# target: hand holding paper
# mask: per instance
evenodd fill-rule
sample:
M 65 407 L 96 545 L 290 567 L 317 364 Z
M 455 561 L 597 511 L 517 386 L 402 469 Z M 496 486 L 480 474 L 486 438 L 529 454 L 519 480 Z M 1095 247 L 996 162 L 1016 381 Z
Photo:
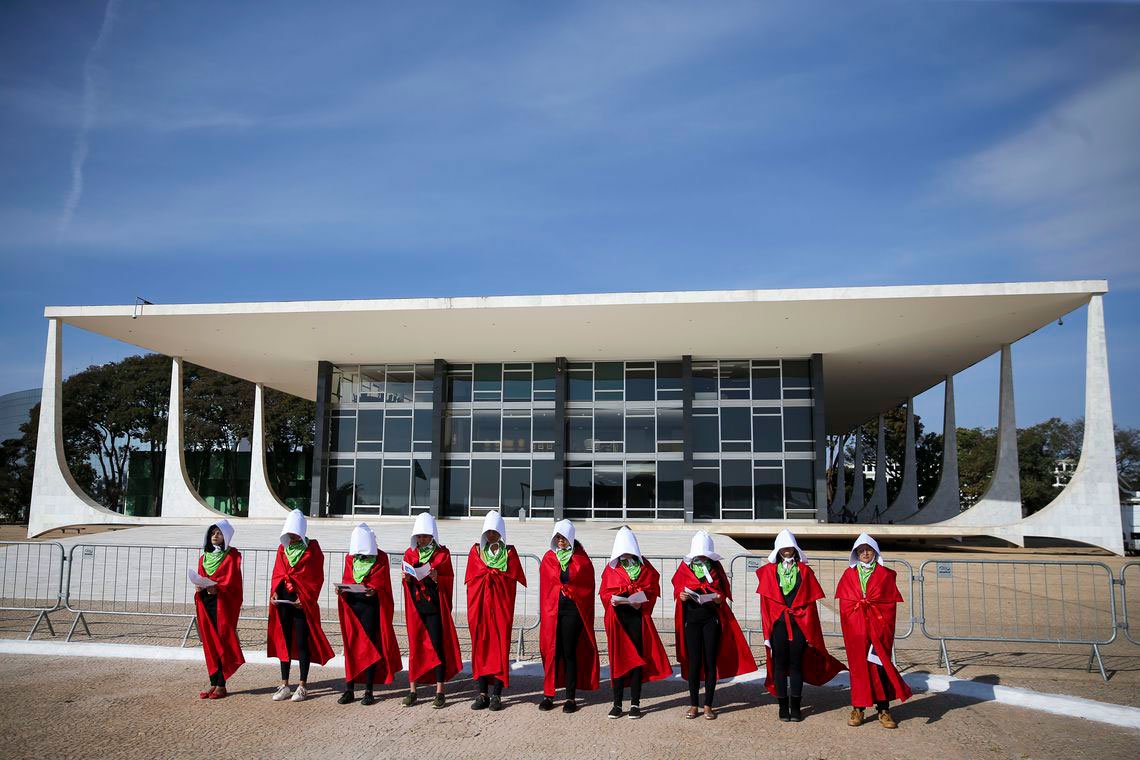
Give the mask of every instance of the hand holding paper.
M 402 566 L 404 573 L 415 578 L 417 580 L 421 581 L 430 574 L 432 568 L 427 564 L 416 567 L 405 561 Z
M 203 589 L 212 587 L 218 585 L 215 581 L 205 578 L 198 574 L 195 570 L 188 568 L 187 571 L 187 580 L 195 586 Z

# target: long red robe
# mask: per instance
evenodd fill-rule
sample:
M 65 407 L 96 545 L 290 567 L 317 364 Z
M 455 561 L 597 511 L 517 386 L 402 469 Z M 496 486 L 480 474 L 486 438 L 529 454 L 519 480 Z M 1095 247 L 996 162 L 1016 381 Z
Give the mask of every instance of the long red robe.
M 334 653 L 322 628 L 318 599 L 324 580 L 324 556 L 318 542 L 313 538 L 295 566 L 289 566 L 284 547 L 279 544 L 271 580 L 271 592 L 275 593 L 280 583 L 287 582 L 286 588 L 296 593 L 309 630 L 308 648 L 312 662 L 323 665 L 333 658 Z M 277 605 L 270 603 L 267 644 L 267 656 L 277 658 L 284 662 L 295 658 L 295 654 L 290 649 L 292 642 L 286 640 L 281 628 Z
M 443 664 L 445 681 L 449 680 L 461 670 L 462 662 L 458 638 L 452 615 L 454 586 L 454 572 L 447 547 L 438 546 L 427 564 L 437 571 L 437 589 L 443 632 L 444 662 L 442 663 L 431 642 L 428 631 L 415 607 L 415 597 L 423 592 L 423 583 L 404 573 L 403 578 L 406 623 L 409 645 L 409 680 L 413 682 L 434 681 L 433 670 Z M 403 561 L 414 566 L 420 565 L 418 550 L 410 547 L 404 554 Z
M 378 631 L 379 635 L 379 646 L 368 636 L 359 619 L 346 600 L 347 592 L 338 595 L 338 612 L 344 645 L 346 681 L 358 681 L 370 665 L 376 664 L 375 681 L 384 684 L 392 683 L 395 674 L 402 669 L 402 660 L 393 625 L 394 606 L 387 554 L 379 553 L 375 562 L 360 584 L 375 591 L 379 607 Z M 355 583 L 353 568 L 353 555 L 346 555 L 341 583 Z
M 213 575 L 207 575 L 201 557 L 198 564 L 198 574 L 217 582 L 217 627 L 212 623 L 202 600 L 205 590 L 195 593 L 196 618 L 199 637 L 203 646 L 208 672 L 212 674 L 221 669 L 223 679 L 229 679 L 245 661 L 237 633 L 237 625 L 243 598 L 243 586 L 241 570 L 241 553 L 230 547 Z
M 576 646 L 576 690 L 595 690 L 599 688 L 599 655 L 594 628 L 594 608 L 595 574 L 590 558 L 580 544 L 576 544 L 568 566 L 569 583 L 561 583 L 561 565 L 554 550 L 550 550 L 544 555 L 540 567 L 540 649 L 544 670 L 544 695 L 553 697 L 557 689 L 566 686 L 565 664 L 556 657 L 557 625 L 560 598 L 564 592 L 574 603 L 583 622 L 583 629 Z
M 850 675 L 852 706 L 867 707 L 888 699 L 875 666 L 868 659 L 868 650 L 873 645 L 876 656 L 882 660 L 882 665 L 899 701 L 905 701 L 913 694 L 891 660 L 896 622 L 896 605 L 904 600 L 896 585 L 896 572 L 878 563 L 868 578 L 866 595 L 862 591 L 857 568 L 848 568 L 841 577 L 834 596 L 840 603 L 841 622 Z
M 467 592 L 467 616 L 472 643 L 472 677 L 491 676 L 496 678 L 509 687 L 510 655 L 517 584 L 527 585 L 521 562 L 514 547 L 507 545 L 507 566 L 505 572 L 488 567 L 482 559 L 479 544 L 474 544 L 470 550 L 466 566 L 465 581 Z
M 703 594 L 716 592 L 724 596 L 725 600 L 716 607 L 721 627 L 720 648 L 717 659 L 717 675 L 720 680 L 756 671 L 758 667 L 746 640 L 728 602 L 732 598 L 731 585 L 720 562 L 710 562 L 713 580 L 699 581 L 688 563 L 680 563 L 672 579 L 675 603 L 675 630 L 677 651 L 682 676 L 688 676 L 688 656 L 685 643 L 683 605 L 680 595 L 684 589 L 691 589 Z M 705 667 L 701 662 L 701 678 L 706 678 Z
M 803 664 L 803 675 L 806 682 L 815 685 L 824 685 L 840 672 L 846 669 L 844 665 L 828 653 L 822 632 L 816 601 L 826 597 L 810 567 L 799 562 L 800 584 L 791 606 L 787 606 L 779 584 L 776 563 L 767 563 L 755 571 L 759 581 L 757 592 L 761 598 L 761 613 L 763 633 L 766 641 L 770 641 L 772 628 L 776 620 L 783 615 L 794 621 L 804 635 L 806 643 Z M 774 697 L 777 693 L 773 672 L 771 651 L 769 647 L 766 660 L 766 687 Z M 785 620 L 790 640 L 791 634 L 790 621 Z
M 612 679 L 620 678 L 637 667 L 643 667 L 643 683 L 668 678 L 672 673 L 672 667 L 653 621 L 652 612 L 660 596 L 660 573 L 645 559 L 637 581 L 632 581 L 624 568 L 606 566 L 603 571 L 599 593 L 605 611 L 604 626 L 607 634 L 608 652 Z M 639 609 L 642 621 L 643 651 L 639 652 L 623 628 L 611 603 L 612 596 L 626 596 L 643 591 L 648 599 Z

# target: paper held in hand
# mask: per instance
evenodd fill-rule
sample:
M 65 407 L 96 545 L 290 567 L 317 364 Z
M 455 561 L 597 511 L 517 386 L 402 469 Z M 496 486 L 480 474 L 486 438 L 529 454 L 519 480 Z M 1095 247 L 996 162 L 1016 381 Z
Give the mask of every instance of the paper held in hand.
M 616 595 L 611 598 L 611 604 L 639 604 L 647 602 L 648 598 L 644 592 L 639 590 L 635 593 L 627 597 L 625 597 Z
M 717 593 L 711 593 L 703 594 L 693 589 L 686 588 L 685 590 L 689 597 L 699 604 L 705 604 L 714 601 L 717 597 Z
M 335 586 L 343 592 L 358 593 L 364 593 L 368 591 L 368 588 L 362 584 L 350 583 L 336 583 Z
M 279 598 L 271 600 L 273 604 L 288 606 L 300 606 L 299 602 L 297 601 Z
M 430 565 L 426 564 L 416 567 L 405 561 L 403 564 L 403 571 L 407 574 L 418 580 L 422 580 L 430 574 L 431 569 Z
M 203 577 L 194 570 L 190 568 L 187 568 L 187 578 L 194 586 L 201 588 L 208 588 L 218 585 L 215 581 Z

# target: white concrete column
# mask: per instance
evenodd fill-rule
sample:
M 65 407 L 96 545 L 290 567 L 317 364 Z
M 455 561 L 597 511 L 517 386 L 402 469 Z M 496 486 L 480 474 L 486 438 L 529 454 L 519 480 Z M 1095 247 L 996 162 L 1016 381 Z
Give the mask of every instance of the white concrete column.
M 266 458 L 264 411 L 264 386 L 258 382 L 255 386 L 254 417 L 251 441 L 251 457 L 250 488 L 248 506 L 248 517 L 253 518 L 283 519 L 288 513 L 288 508 L 277 496 L 269 483 Z
M 837 453 L 835 465 L 836 473 L 836 481 L 835 492 L 829 510 L 829 521 L 836 521 L 836 517 L 840 519 L 846 507 L 845 480 L 845 445 L 840 445 Z
M 862 514 L 857 515 L 857 521 L 864 522 L 875 520 L 886 510 L 887 502 L 886 459 L 885 432 L 885 416 L 881 413 L 878 418 L 876 453 L 875 480 L 873 492 L 866 504 Z
M 863 466 L 862 425 L 856 428 L 855 450 L 853 464 L 854 480 L 851 499 L 848 508 L 849 512 L 854 515 L 858 515 L 863 509 L 865 505 L 864 487 Z
M 914 429 L 914 398 L 910 397 L 907 401 L 906 425 L 902 482 L 896 499 L 879 518 L 882 523 L 896 523 L 907 517 L 914 515 L 918 510 L 916 454 L 916 443 Z
M 939 483 L 931 497 L 917 514 L 904 521 L 909 524 L 926 524 L 952 518 L 960 513 L 960 489 L 956 435 L 956 414 L 952 375 L 947 375 L 944 384 L 944 424 L 942 465 Z
M 171 386 L 168 410 L 168 425 L 165 452 L 164 474 L 161 515 L 165 520 L 226 516 L 212 508 L 198 495 L 191 484 L 186 470 L 184 453 L 182 359 L 174 356 L 172 363 Z
M 138 525 L 154 521 L 146 518 L 128 517 L 108 509 L 84 493 L 71 474 L 66 458 L 62 428 L 62 325 L 59 319 L 50 319 L 46 348 L 31 501 L 29 508 L 28 536 L 33 537 L 52 529 L 75 525 L 102 524 Z

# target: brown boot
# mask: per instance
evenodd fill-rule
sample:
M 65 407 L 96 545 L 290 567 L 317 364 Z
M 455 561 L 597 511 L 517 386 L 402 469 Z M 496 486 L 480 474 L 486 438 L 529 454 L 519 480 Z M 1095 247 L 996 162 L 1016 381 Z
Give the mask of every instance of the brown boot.
M 897 729 L 897 724 L 891 716 L 889 709 L 888 709 L 878 711 L 878 720 L 883 727 L 889 729 Z
M 847 721 L 847 726 L 856 727 L 863 725 L 864 721 L 864 708 L 853 707 Z

